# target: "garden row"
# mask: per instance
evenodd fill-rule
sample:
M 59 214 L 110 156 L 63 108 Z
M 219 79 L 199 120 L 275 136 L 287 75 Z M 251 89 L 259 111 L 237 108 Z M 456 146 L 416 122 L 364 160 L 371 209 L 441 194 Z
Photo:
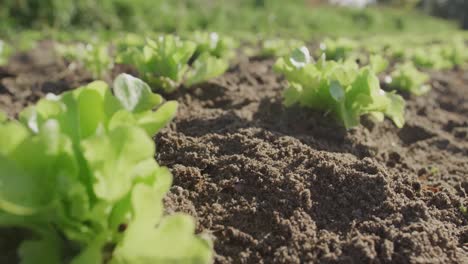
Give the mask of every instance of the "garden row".
M 170 35 L 164 35 L 153 39 L 125 38 L 120 43 L 70 44 L 57 44 L 57 52 L 85 68 L 97 78 L 106 76 L 115 63 L 133 66 L 142 80 L 127 74 L 120 75 L 114 80 L 111 90 L 105 82 L 98 81 L 60 95 L 50 95 L 20 113 L 17 120 L 10 120 L 4 113 L 0 118 L 0 166 L 1 170 L 0 225 L 28 228 L 36 235 L 35 239 L 24 241 L 18 250 L 23 262 L 61 263 L 65 260 L 74 263 L 98 263 L 105 259 L 113 263 L 165 263 L 169 262 L 208 263 L 213 257 L 212 243 L 209 239 L 194 235 L 195 225 L 193 218 L 180 214 L 165 216 L 162 200 L 171 185 L 172 177 L 168 169 L 158 165 L 154 159 L 155 147 L 151 138 L 176 115 L 177 101 L 166 101 L 151 90 L 162 91 L 166 96 L 224 74 L 237 53 L 235 41 L 214 33 L 198 33 L 191 38 L 180 38 Z M 410 48 L 404 48 L 382 38 L 380 45 L 370 40 L 365 47 L 350 39 L 327 39 L 322 42 L 316 52 L 311 52 L 301 41 L 281 40 L 269 40 L 247 50 L 250 55 L 279 57 L 274 66 L 275 71 L 285 77 L 287 83 L 283 93 L 283 103 L 287 106 L 299 105 L 325 113 L 330 112 L 347 128 L 358 126 L 362 115 L 367 115 L 380 122 L 387 116 L 399 127 L 404 127 L 405 100 L 394 89 L 420 96 L 430 89 L 427 76 L 422 69 L 462 67 L 467 63 L 466 45 L 461 37 L 448 41 L 423 40 Z M 421 56 L 421 51 L 432 50 L 431 56 Z

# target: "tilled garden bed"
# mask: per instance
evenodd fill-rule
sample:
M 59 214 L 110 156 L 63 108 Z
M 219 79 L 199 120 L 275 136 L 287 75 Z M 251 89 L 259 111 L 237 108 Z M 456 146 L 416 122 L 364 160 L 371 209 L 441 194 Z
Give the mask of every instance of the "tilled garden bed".
M 221 77 L 190 89 L 164 96 L 180 102 L 179 113 L 172 123 L 155 137 L 158 162 L 170 168 L 174 176 L 174 184 L 165 201 L 168 212 L 183 211 L 195 216 L 198 222 L 198 230 L 213 237 L 217 263 L 309 263 L 313 262 L 368 263 L 468 263 L 468 219 L 459 208 L 467 205 L 468 181 L 468 72 L 457 70 L 431 73 L 432 92 L 420 97 L 407 97 L 406 125 L 400 130 L 388 120 L 380 124 L 364 118 L 360 127 L 347 131 L 330 116 L 316 111 L 295 107 L 286 109 L 282 104 L 283 79 L 272 71 L 273 60 L 243 59 Z M 27 105 L 36 101 L 48 92 L 59 93 L 91 81 L 90 76 L 80 69 L 74 69 L 51 53 L 50 43 L 45 42 L 32 52 L 15 56 L 9 65 L 0 69 L 0 108 L 13 117 Z M 11 230 L 3 230 L 0 263 L 13 263 L 16 248 Z

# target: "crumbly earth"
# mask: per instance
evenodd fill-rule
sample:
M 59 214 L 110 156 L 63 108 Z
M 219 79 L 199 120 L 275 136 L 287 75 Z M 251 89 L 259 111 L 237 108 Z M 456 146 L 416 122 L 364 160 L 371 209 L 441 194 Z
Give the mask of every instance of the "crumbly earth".
M 174 175 L 174 184 L 165 200 L 168 213 L 183 211 L 196 217 L 199 231 L 213 237 L 217 263 L 468 263 L 468 217 L 459 210 L 462 205 L 468 206 L 468 71 L 431 72 L 433 91 L 421 97 L 407 96 L 406 126 L 399 130 L 388 119 L 379 124 L 364 118 L 360 127 L 346 131 L 329 116 L 319 112 L 295 107 L 287 109 L 281 104 L 281 93 L 285 82 L 272 71 L 273 60 L 244 59 L 223 76 L 204 84 L 165 97 L 180 101 L 179 113 L 170 126 L 155 136 L 158 162 L 169 167 Z M 59 92 L 90 81 L 88 75 L 78 69 L 72 70 L 56 58 L 44 66 L 30 55 L 17 57 L 6 68 L 0 69 L 0 108 L 14 117 L 19 110 L 47 92 Z M 0 250 L 12 249 L 0 240 Z

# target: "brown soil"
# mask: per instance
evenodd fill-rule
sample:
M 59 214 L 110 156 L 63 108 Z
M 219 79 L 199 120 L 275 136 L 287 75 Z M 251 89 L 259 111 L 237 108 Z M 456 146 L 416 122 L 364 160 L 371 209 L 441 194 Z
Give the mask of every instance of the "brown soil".
M 15 116 L 25 107 L 35 102 L 48 93 L 53 93 L 58 94 L 64 91 L 74 88 L 92 81 L 89 75 L 81 69 L 58 58 L 53 50 L 53 43 L 49 41 L 39 42 L 39 44 L 34 50 L 27 53 L 20 53 L 10 59 L 10 63 L 5 67 L 0 67 L 0 109 L 5 110 L 11 117 Z
M 432 72 L 433 90 L 425 96 L 408 98 L 407 123 L 403 129 L 397 129 L 389 120 L 378 124 L 364 118 L 362 127 L 346 131 L 330 117 L 314 111 L 297 108 L 285 109 L 281 103 L 282 80 L 271 71 L 271 60 L 245 60 L 233 68 L 222 77 L 200 86 L 165 97 L 180 101 L 178 116 L 169 127 L 156 136 L 158 162 L 170 167 L 174 175 L 174 185 L 166 199 L 168 212 L 183 211 L 197 217 L 200 231 L 209 233 L 214 239 L 216 263 L 468 263 L 468 218 L 461 213 L 460 206 L 467 205 L 468 181 L 468 71 Z M 67 68 L 57 59 L 42 67 L 34 58 L 15 69 L 14 65 L 23 63 L 21 56 L 14 59 L 5 71 L 14 77 L 2 77 L 0 91 L 0 109 L 7 110 L 12 117 L 23 107 L 48 92 L 59 92 L 88 81 L 85 73 L 66 71 L 65 77 L 58 74 Z

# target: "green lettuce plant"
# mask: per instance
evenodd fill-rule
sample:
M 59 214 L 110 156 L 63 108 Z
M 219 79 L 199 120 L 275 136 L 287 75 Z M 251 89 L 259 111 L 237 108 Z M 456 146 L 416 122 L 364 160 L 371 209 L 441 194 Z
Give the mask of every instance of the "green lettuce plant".
M 215 32 L 207 32 L 195 31 L 188 39 L 196 43 L 197 46 L 193 55 L 193 59 L 197 58 L 203 54 L 206 53 L 217 58 L 223 58 L 227 60 L 232 59 L 235 55 L 235 49 L 237 46 L 237 44 L 233 38 L 227 36 L 221 35 Z
M 162 103 L 162 97 L 152 93 L 148 85 L 142 81 L 129 75 L 121 74 L 114 81 L 112 93 L 105 82 L 98 81 L 58 96 L 50 95 L 22 112 L 18 121 L 0 120 L 0 225 L 4 227 L 21 227 L 31 231 L 32 236 L 21 243 L 18 252 L 22 263 L 73 264 L 99 264 L 104 262 L 113 264 L 142 263 L 210 263 L 212 258 L 211 245 L 209 241 L 194 235 L 195 223 L 191 217 L 181 214 L 165 215 L 162 200 L 171 185 L 172 177 L 168 169 L 158 165 L 154 158 L 155 145 L 151 137 L 171 120 L 176 113 L 177 103 L 173 101 Z
M 190 86 L 218 76 L 224 73 L 228 67 L 228 61 L 224 58 L 219 58 L 210 55 L 206 52 L 196 57 L 192 64 L 189 64 L 190 60 L 194 55 L 197 48 L 197 44 L 191 41 L 184 41 L 172 35 L 164 35 L 155 40 L 147 39 L 147 44 L 142 47 L 129 47 L 120 57 L 123 63 L 135 66 L 143 79 L 152 85 L 151 86 L 169 93 L 174 91 L 183 84 Z
M 357 50 L 359 46 L 354 40 L 346 38 L 339 38 L 335 39 L 327 38 L 320 43 L 320 52 L 325 55 L 327 60 L 333 60 L 337 61 L 346 59 L 350 55 Z
M 390 78 L 388 82 L 389 86 L 392 88 L 408 92 L 415 95 L 421 95 L 428 92 L 432 88 L 426 84 L 430 78 L 427 74 L 419 71 L 410 60 L 408 62 L 401 64 L 396 65 L 394 71 L 390 74 Z
M 446 59 L 453 66 L 462 66 L 468 62 L 468 48 L 465 44 L 465 42 L 463 38 L 459 37 L 460 38 L 455 38 L 442 46 L 441 49 L 441 53 L 442 57 Z
M 360 116 L 368 114 L 380 122 L 386 116 L 393 120 L 397 127 L 402 127 L 404 123 L 404 112 L 405 102 L 401 96 L 383 91 L 380 87 L 379 80 L 372 68 L 368 66 L 361 68 L 353 61 L 338 62 L 321 60 L 317 64 L 313 62 L 306 47 L 302 47 L 293 51 L 290 56 L 278 59 L 274 67 L 275 71 L 284 75 L 288 83 L 283 95 L 286 107 L 296 104 L 326 112 L 330 112 L 343 123 L 346 128 L 350 128 L 360 124 Z
M 388 45 L 385 50 L 385 55 L 395 60 L 402 60 L 410 56 L 409 53 L 408 49 L 402 44 L 400 43 L 394 43 Z
M 56 51 L 67 60 L 74 61 L 81 63 L 86 70 L 90 72 L 95 79 L 103 78 L 107 72 L 113 68 L 114 62 L 113 57 L 109 53 L 109 47 L 107 43 L 101 42 L 103 43 L 85 44 L 81 43 L 64 45 L 65 44 L 57 44 Z
M 291 51 L 295 49 L 296 48 L 304 46 L 305 44 L 304 42 L 299 40 L 293 39 L 281 39 L 277 38 L 275 39 L 268 39 L 262 42 L 262 46 L 261 48 L 260 55 L 264 57 L 280 57 L 285 56 L 291 53 Z
M 211 56 L 207 53 L 204 53 L 196 59 L 192 65 L 191 70 L 187 72 L 185 82 L 184 84 L 189 87 L 194 85 L 198 83 L 201 83 L 207 80 L 215 78 L 221 75 L 228 69 L 229 65 L 227 60 L 221 59 Z
M 438 45 L 426 47 L 419 47 L 414 49 L 411 53 L 412 53 L 411 57 L 414 64 L 419 67 L 423 68 L 440 70 L 444 69 L 448 69 L 452 67 L 452 63 L 447 59 L 442 56 L 442 47 Z
M 425 45 L 421 45 L 411 51 L 411 57 L 413 61 L 416 66 L 430 69 L 434 69 L 439 70 L 452 68 L 456 66 L 463 66 L 468 60 L 468 54 L 466 46 L 463 38 L 457 36 L 452 39 L 444 40 L 439 43 L 429 44 Z
M 370 55 L 369 58 L 369 64 L 373 71 L 377 74 L 384 72 L 388 67 L 389 65 L 389 61 L 382 56 L 380 55 Z

